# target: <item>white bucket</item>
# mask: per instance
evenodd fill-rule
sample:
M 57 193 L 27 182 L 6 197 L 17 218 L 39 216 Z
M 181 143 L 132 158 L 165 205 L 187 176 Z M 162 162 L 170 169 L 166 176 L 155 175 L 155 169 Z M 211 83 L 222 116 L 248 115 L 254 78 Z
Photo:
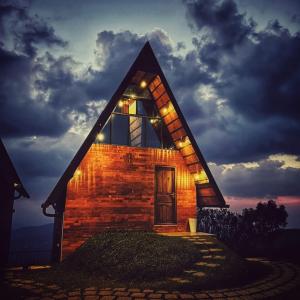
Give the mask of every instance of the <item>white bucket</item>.
M 189 222 L 190 232 L 192 233 L 196 233 L 197 229 L 197 219 L 195 218 L 189 218 Z

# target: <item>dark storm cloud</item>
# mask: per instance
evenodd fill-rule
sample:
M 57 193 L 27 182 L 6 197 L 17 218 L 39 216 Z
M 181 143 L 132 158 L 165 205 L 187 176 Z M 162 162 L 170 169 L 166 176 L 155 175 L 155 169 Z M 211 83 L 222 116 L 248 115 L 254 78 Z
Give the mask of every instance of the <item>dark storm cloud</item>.
M 237 45 L 244 42 L 248 35 L 253 32 L 255 25 L 253 20 L 246 20 L 244 15 L 239 12 L 236 3 L 230 0 L 224 1 L 212 0 L 214 1 L 186 1 L 187 10 L 188 14 L 187 18 L 190 22 L 190 26 L 195 30 L 208 29 L 208 36 L 214 39 L 225 49 L 231 49 Z
M 100 70 L 96 70 L 92 68 L 89 69 L 90 80 L 85 83 L 87 92 L 90 98 L 95 99 L 104 98 L 109 99 L 112 95 L 125 75 L 138 52 L 145 42 L 145 38 L 132 33 L 128 31 L 117 33 L 110 31 L 103 31 L 98 34 L 96 42 L 96 54 Z
M 210 109 L 210 114 L 205 117 L 204 126 L 209 129 L 208 124 L 212 124 L 209 131 L 203 131 L 207 136 L 210 131 L 210 136 L 214 143 L 209 143 L 209 138 L 205 139 L 204 146 L 208 159 L 222 163 L 256 160 L 274 153 L 300 154 L 300 124 L 299 120 L 300 114 L 300 36 L 299 32 L 293 35 L 276 20 L 270 21 L 267 27 L 263 30 L 257 30 L 254 22 L 245 15 L 240 13 L 234 1 L 186 1 L 187 17 L 192 28 L 197 35 L 193 41 L 197 49 L 199 58 L 210 74 L 215 74 L 217 79 L 212 83 L 218 97 L 226 100 L 222 109 Z M 213 105 L 199 99 L 203 108 L 208 105 L 213 108 Z M 227 107 L 231 114 L 220 117 Z M 200 134 L 199 139 L 200 146 L 204 135 Z M 221 149 L 213 145 L 222 145 Z M 195 132 L 199 130 L 194 126 Z
M 258 166 L 254 168 L 245 167 L 243 164 L 237 164 L 230 169 L 225 171 L 223 166 L 212 165 L 211 169 L 217 180 L 223 193 L 228 196 L 245 197 L 273 197 L 290 195 L 289 196 L 300 196 L 300 188 L 298 181 L 300 174 L 300 169 L 288 167 L 289 168 L 282 168 L 283 163 L 278 161 L 264 160 L 258 162 Z
M 68 130 L 72 124 L 68 114 L 73 108 L 67 103 L 58 103 L 61 94 L 61 100 L 73 96 L 72 100 L 76 103 L 75 99 L 81 94 L 69 87 L 75 86 L 73 75 L 71 70 L 75 63 L 70 57 L 55 58 L 48 53 L 42 53 L 42 49 L 55 46 L 64 47 L 67 43 L 55 34 L 54 29 L 37 16 L 31 17 L 26 8 L 1 4 L 0 9 L 0 31 L 2 35 L 0 46 L 0 135 L 5 136 L 29 136 L 34 135 L 57 136 L 62 134 Z
M 230 99 L 231 106 L 237 111 L 245 116 L 254 120 L 267 118 L 275 116 L 298 120 L 300 116 L 300 91 L 299 87 L 300 81 L 300 35 L 291 36 L 287 30 L 281 27 L 277 20 L 270 23 L 266 30 L 256 34 L 256 41 L 248 44 L 243 51 L 247 53 L 239 59 L 239 64 L 234 64 L 233 60 L 230 67 L 226 70 L 224 75 L 232 78 L 223 89 L 223 93 Z
M 294 23 L 300 24 L 300 14 L 293 14 L 291 17 L 291 21 Z
M 55 34 L 54 29 L 43 20 L 36 15 L 34 16 L 29 16 L 26 8 L 7 3 L 8 4 L 0 4 L 0 31 L 4 40 L 7 38 L 12 38 L 14 43 L 14 49 L 31 57 L 35 56 L 37 53 L 37 46 L 41 46 L 41 45 L 49 47 L 56 46 L 66 46 L 67 42 L 63 40 Z
M 30 17 L 26 9 L 8 4 L 2 4 L 0 7 L 0 30 L 2 37 L 2 41 L 0 45 L 0 66 L 1 70 L 0 77 L 0 134 L 4 136 L 45 135 L 53 136 L 58 135 L 65 131 L 71 125 L 64 116 L 60 114 L 47 104 L 41 96 L 34 98 L 32 95 L 32 83 L 36 74 L 35 69 L 41 66 L 34 60 L 37 53 L 37 45 L 56 46 L 66 46 L 65 42 L 55 35 L 53 28 L 49 26 L 37 17 Z M 56 126 L 49 126 L 53 122 Z
M 37 78 L 34 82 L 36 88 L 44 93 L 48 93 L 49 96 L 47 102 L 48 106 L 62 112 L 67 115 L 74 110 L 79 111 L 85 111 L 85 106 L 89 99 L 88 98 L 85 91 L 85 82 L 75 76 L 76 68 L 80 65 L 71 56 L 61 56 L 57 59 L 48 52 L 45 55 L 37 60 L 38 63 L 35 67 L 36 76 Z
M 0 66 L 1 70 L 0 75 L 0 134 L 4 136 L 17 136 L 44 135 L 55 136 L 60 134 L 66 130 L 70 125 L 68 121 L 54 109 L 42 100 L 36 99 L 36 102 L 31 96 L 31 78 L 33 75 L 33 63 L 31 59 L 23 55 L 18 55 L 0 48 Z

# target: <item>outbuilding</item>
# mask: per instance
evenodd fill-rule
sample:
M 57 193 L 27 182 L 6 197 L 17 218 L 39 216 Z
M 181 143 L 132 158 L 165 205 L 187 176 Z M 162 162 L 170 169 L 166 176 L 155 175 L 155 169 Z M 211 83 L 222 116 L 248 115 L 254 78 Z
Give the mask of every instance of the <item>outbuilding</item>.
M 29 195 L 25 189 L 8 154 L 8 153 L 0 137 L 0 269 L 7 266 L 8 262 L 10 243 L 11 238 L 12 218 L 14 210 L 14 200 L 23 197 L 29 198 Z

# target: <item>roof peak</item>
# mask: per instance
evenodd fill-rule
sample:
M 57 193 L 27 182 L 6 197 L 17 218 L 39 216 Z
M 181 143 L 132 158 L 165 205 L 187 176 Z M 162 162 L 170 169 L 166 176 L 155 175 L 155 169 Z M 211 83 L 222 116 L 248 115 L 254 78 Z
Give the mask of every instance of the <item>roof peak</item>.
M 147 40 L 139 52 L 135 60 L 132 65 L 132 68 L 137 70 L 137 68 L 141 68 L 142 66 L 143 71 L 151 73 L 156 73 L 160 71 L 161 71 L 158 61 L 154 53 L 154 51 L 149 41 Z

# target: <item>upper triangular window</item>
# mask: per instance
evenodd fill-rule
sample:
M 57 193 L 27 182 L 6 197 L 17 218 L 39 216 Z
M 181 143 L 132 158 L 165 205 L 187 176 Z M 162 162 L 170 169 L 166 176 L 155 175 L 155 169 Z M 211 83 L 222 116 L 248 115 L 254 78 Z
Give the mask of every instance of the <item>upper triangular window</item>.
M 105 125 L 97 137 L 94 143 L 102 143 L 120 145 L 125 145 L 135 147 L 145 147 L 171 149 L 175 148 L 173 141 L 165 125 L 150 91 L 146 80 L 142 80 L 139 84 L 132 83 L 128 85 L 119 100 L 112 113 L 108 119 Z

